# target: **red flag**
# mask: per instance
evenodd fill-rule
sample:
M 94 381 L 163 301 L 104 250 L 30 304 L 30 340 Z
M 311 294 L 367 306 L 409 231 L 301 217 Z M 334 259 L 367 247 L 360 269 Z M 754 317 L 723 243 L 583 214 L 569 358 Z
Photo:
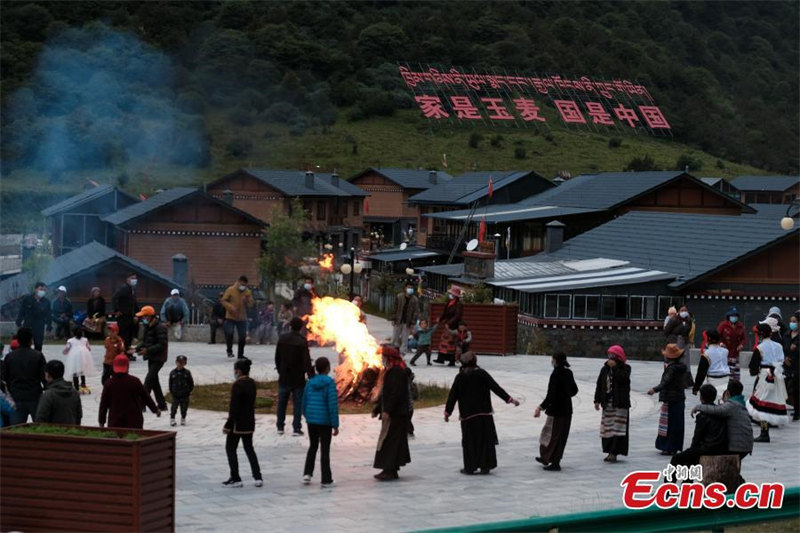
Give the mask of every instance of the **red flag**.
M 369 214 L 369 203 L 368 198 L 365 197 L 364 202 L 364 212 L 365 214 Z
M 490 176 L 488 184 L 488 197 L 491 198 L 493 194 L 493 184 L 492 177 Z
M 142 201 L 146 200 L 148 198 L 143 194 L 139 194 L 139 199 Z
M 479 227 L 478 238 L 479 242 L 483 242 L 485 240 L 486 230 L 486 223 L 484 218 L 482 218 Z

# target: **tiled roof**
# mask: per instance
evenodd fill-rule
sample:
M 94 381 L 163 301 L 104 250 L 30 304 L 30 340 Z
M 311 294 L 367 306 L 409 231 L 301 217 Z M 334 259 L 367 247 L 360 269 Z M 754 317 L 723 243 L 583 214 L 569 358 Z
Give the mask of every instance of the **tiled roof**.
M 169 286 L 183 289 L 168 277 L 138 261 L 96 242 L 92 242 L 53 259 L 50 263 L 46 272 L 40 279 L 49 286 L 55 285 L 71 277 L 86 271 L 94 269 L 106 262 L 116 259 L 126 265 L 126 271 L 134 271 L 160 281 Z M 0 282 L 0 301 L 7 302 L 20 297 L 29 292 L 30 284 L 27 274 L 22 273 Z
M 367 258 L 371 260 L 387 262 L 391 262 L 439 256 L 444 254 L 423 247 L 415 246 L 408 246 L 404 251 L 399 248 L 389 249 L 369 254 Z
M 403 168 L 370 167 L 370 168 L 358 174 L 360 176 L 367 172 L 371 171 L 382 175 L 403 188 L 410 189 L 428 189 L 442 183 L 448 182 L 454 178 L 451 175 L 445 172 L 435 170 L 437 182 L 436 184 L 430 182 L 430 170 L 422 170 Z
M 332 185 L 332 174 L 328 173 L 314 174 L 313 187 L 306 187 L 306 172 L 294 170 L 257 169 L 251 168 L 243 168 L 238 171 L 254 177 L 287 196 L 293 197 L 312 196 L 322 197 L 326 196 L 350 198 L 354 196 L 363 197 L 368 195 L 365 191 L 339 177 L 339 186 Z
M 730 182 L 737 188 L 742 191 L 764 191 L 783 192 L 793 186 L 797 187 L 800 182 L 800 176 L 739 176 Z
M 109 184 L 103 184 L 66 199 L 41 211 L 41 214 L 46 217 L 51 216 L 55 214 L 75 207 L 87 202 L 94 200 L 114 191 L 115 187 Z M 129 198 L 132 201 L 139 202 L 135 197 L 119 189 L 118 193 Z
M 534 220 L 604 211 L 599 209 L 568 207 L 509 204 L 499 204 L 482 207 L 476 210 L 473 215 L 475 220 L 485 219 L 487 223 L 501 223 L 522 220 Z M 424 215 L 425 217 L 452 220 L 465 220 L 470 217 L 471 209 L 458 210 Z
M 468 205 L 472 202 L 488 195 L 488 186 L 489 178 L 492 177 L 494 191 L 511 184 L 520 179 L 533 173 L 533 171 L 483 171 L 479 172 L 469 172 L 455 177 L 450 181 L 437 185 L 410 197 L 408 202 L 418 204 L 435 204 Z

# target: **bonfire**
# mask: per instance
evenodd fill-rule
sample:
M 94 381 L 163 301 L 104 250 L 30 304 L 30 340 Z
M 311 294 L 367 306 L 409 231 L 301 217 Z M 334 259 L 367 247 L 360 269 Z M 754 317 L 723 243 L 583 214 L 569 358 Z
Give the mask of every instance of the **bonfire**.
M 360 309 L 348 300 L 327 297 L 312 299 L 312 313 L 307 318 L 308 339 L 316 341 L 320 345 L 333 345 L 339 356 L 339 363 L 334 371 L 339 399 L 361 403 L 375 400 L 378 394 L 383 365 L 380 344 L 369 332 L 365 324 L 360 321 Z
M 334 255 L 331 253 L 325 253 L 322 258 L 318 261 L 318 265 L 321 271 L 326 272 L 332 272 L 334 268 Z

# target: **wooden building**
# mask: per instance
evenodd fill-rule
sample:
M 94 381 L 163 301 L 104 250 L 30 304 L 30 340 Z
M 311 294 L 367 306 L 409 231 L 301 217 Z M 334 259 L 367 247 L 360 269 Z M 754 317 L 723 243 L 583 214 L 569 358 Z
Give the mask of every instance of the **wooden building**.
M 457 210 L 465 210 L 469 213 L 474 207 L 477 218 L 481 216 L 484 207 L 507 204 L 536 195 L 554 187 L 553 183 L 533 171 L 492 171 L 470 172 L 457 176 L 451 180 L 409 197 L 409 205 L 419 208 L 419 221 L 418 244 L 439 250 L 450 250 L 456 242 L 462 223 L 450 224 L 447 218 L 430 217 L 431 214 L 446 213 Z
M 52 237 L 53 253 L 56 257 L 94 241 L 113 247 L 113 234 L 109 232 L 108 225 L 102 221 L 102 217 L 139 202 L 137 198 L 111 185 L 105 184 L 87 190 L 43 210 L 42 214 L 46 219 L 48 230 Z
M 800 197 L 800 176 L 739 176 L 730 182 L 741 192 L 741 201 L 748 204 L 789 204 Z
M 257 261 L 260 255 L 264 222 L 251 215 L 207 194 L 197 188 L 176 188 L 161 192 L 140 203 L 132 205 L 104 218 L 113 229 L 116 250 L 160 272 L 171 273 L 175 267 L 173 259 L 176 255 L 186 256 L 186 283 L 202 288 L 228 287 L 242 273 L 255 282 L 258 278 Z
M 358 244 L 363 232 L 363 209 L 364 199 L 368 194 L 364 191 L 342 179 L 336 174 L 318 174 L 300 171 L 242 168 L 207 185 L 206 190 L 213 197 L 230 202 L 233 206 L 269 224 L 272 211 L 276 208 L 288 213 L 292 199 L 299 198 L 310 217 L 306 230 L 309 236 L 335 244 L 342 243 L 345 249 Z
M 97 242 L 93 242 L 54 258 L 41 280 L 48 286 L 48 297 L 54 300 L 56 287 L 63 285 L 67 288 L 67 293 L 76 311 L 85 311 L 92 287 L 99 287 L 107 305 L 107 310 L 111 311 L 111 299 L 116 289 L 123 285 L 130 274 L 136 273 L 138 278 L 137 299 L 141 305 L 154 305 L 158 309 L 174 287 L 185 292 L 185 287 L 179 284 L 167 274 L 157 271 L 141 262 L 126 256 Z M 11 321 L 16 319 L 21 298 L 33 290 L 33 284 L 39 280 L 29 279 L 28 274 L 22 273 L 0 282 L 0 299 L 3 303 L 0 309 L 0 318 Z
M 634 172 L 581 175 L 563 182 L 558 186 L 516 202 L 491 205 L 473 211 L 466 209 L 422 215 L 432 221 L 433 226 L 444 233 L 444 241 L 448 243 L 454 240 L 469 220 L 467 239 L 476 236 L 480 220 L 486 220 L 488 235 L 501 234 L 501 258 L 513 258 L 534 255 L 545 248 L 546 225 L 557 219 L 566 225 L 565 239 L 569 239 L 631 211 L 646 211 L 735 215 L 754 212 L 754 209 L 686 173 L 674 171 L 669 172 Z
M 396 246 L 402 242 L 416 242 L 419 225 L 419 206 L 408 203 L 410 197 L 454 179 L 448 173 L 432 170 L 397 168 L 377 168 L 371 167 L 350 178 L 350 182 L 370 194 L 363 217 L 365 233 L 371 235 L 376 233 L 383 236 L 383 242 Z

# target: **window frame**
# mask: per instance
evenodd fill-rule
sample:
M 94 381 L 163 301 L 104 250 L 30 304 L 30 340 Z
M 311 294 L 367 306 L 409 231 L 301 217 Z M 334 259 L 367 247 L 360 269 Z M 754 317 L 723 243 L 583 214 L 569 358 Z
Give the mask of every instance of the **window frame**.
M 572 294 L 568 293 L 547 293 L 544 295 L 543 308 L 543 314 L 544 318 L 559 319 L 567 319 L 571 318 L 572 306 Z M 548 316 L 548 297 L 556 297 L 556 316 Z M 562 316 L 560 312 L 561 300 L 562 296 L 567 298 L 567 310 L 566 315 Z
M 647 321 L 652 321 L 657 320 L 658 310 L 658 300 L 656 296 L 650 295 L 628 295 L 628 320 Z M 654 312 L 652 317 L 643 316 L 643 312 L 646 306 L 642 305 L 642 312 L 639 313 L 639 316 L 634 317 L 632 310 L 632 304 L 635 298 L 643 302 L 647 299 L 653 299 L 653 310 Z
M 317 201 L 316 210 L 316 220 L 326 220 L 326 201 Z
M 662 320 L 666 318 L 669 307 L 673 306 L 677 309 L 683 305 L 683 297 L 678 295 L 659 295 L 658 298 L 657 316 L 656 320 Z M 661 311 L 662 307 L 661 305 L 662 299 L 668 299 L 669 303 L 664 307 L 664 313 L 662 316 Z
M 602 320 L 613 321 L 629 320 L 629 314 L 628 310 L 629 302 L 627 294 L 602 294 L 599 311 L 601 321 Z M 609 317 L 605 314 L 604 305 L 606 299 L 611 299 L 615 300 L 615 310 L 614 315 L 616 316 Z M 616 312 L 617 310 L 616 300 L 621 298 L 625 299 L 624 311 L 625 315 L 624 317 L 618 317 Z
M 600 318 L 601 312 L 601 294 L 572 294 L 572 318 L 584 320 L 596 320 Z M 597 298 L 597 309 L 596 316 L 587 316 L 588 298 Z M 583 316 L 577 316 L 576 311 L 576 299 L 579 298 L 585 298 L 583 308 Z

